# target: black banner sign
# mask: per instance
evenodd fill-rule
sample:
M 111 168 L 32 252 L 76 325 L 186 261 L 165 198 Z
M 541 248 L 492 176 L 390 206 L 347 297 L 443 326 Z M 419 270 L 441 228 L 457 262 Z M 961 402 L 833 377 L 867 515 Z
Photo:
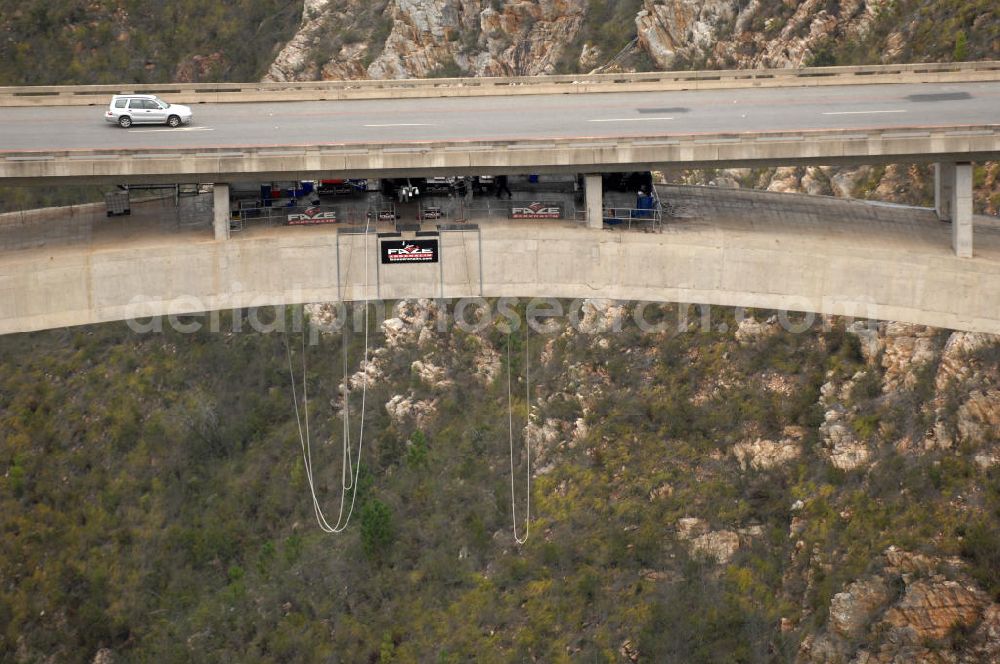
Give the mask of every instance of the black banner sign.
M 381 263 L 386 264 L 425 263 L 438 263 L 438 239 L 418 239 L 414 240 L 382 241 L 381 246 Z
M 314 206 L 303 209 L 295 209 L 287 214 L 287 225 L 306 225 L 317 224 L 336 223 L 337 217 L 335 210 L 324 210 L 319 207 Z
M 515 219 L 558 219 L 563 217 L 563 211 L 561 205 L 554 203 L 533 202 L 528 204 L 516 204 L 511 207 L 510 218 Z

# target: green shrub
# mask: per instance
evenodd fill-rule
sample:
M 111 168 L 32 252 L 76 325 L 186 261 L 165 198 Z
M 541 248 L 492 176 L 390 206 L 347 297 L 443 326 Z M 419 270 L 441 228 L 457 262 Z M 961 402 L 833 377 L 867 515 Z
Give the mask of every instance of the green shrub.
M 417 430 L 411 435 L 406 454 L 406 465 L 412 468 L 421 468 L 426 467 L 428 460 L 428 446 L 426 438 L 423 432 Z
M 362 545 L 365 553 L 370 559 L 381 560 L 388 552 L 394 538 L 391 510 L 386 504 L 377 499 L 372 499 L 365 504 L 361 511 L 360 518 L 360 528 Z
M 954 50 L 952 55 L 952 59 L 957 62 L 960 62 L 966 60 L 968 53 L 968 42 L 966 34 L 964 31 L 960 31 L 956 34 Z
M 1000 601 L 1000 527 L 997 520 L 1000 513 L 994 515 L 994 520 L 978 519 L 965 528 L 961 551 L 962 556 L 970 562 L 972 574 L 976 579 L 992 596 L 994 601 Z

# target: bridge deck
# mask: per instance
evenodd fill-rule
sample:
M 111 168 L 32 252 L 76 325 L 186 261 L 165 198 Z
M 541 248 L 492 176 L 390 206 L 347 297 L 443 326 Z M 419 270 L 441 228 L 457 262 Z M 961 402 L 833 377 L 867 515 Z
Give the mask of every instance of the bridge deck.
M 133 213 L 133 227 L 118 220 L 81 243 L 53 244 L 0 252 L 0 333 L 88 323 L 156 313 L 178 313 L 241 306 L 370 297 L 544 296 L 668 300 L 861 314 L 955 328 L 1000 333 L 1000 220 L 976 216 L 975 257 L 957 260 L 950 247 L 950 225 L 937 221 L 932 211 L 800 195 L 689 187 L 663 187 L 660 194 L 677 216 L 666 220 L 661 233 L 618 230 L 591 231 L 572 221 L 482 219 L 482 264 L 474 233 L 442 238 L 442 266 L 375 266 L 373 238 L 337 235 L 337 227 L 255 227 L 226 242 L 213 242 L 209 223 L 164 234 L 156 214 Z M 363 251 L 371 251 L 368 272 L 364 269 Z

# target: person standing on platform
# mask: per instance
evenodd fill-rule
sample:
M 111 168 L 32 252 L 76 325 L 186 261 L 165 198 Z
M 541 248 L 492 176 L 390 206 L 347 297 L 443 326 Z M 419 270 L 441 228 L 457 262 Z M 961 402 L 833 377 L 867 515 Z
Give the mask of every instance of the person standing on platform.
M 512 193 L 508 186 L 508 177 L 505 175 L 499 175 L 496 179 L 496 196 L 498 199 L 502 198 L 502 193 L 506 192 L 508 198 L 512 198 Z

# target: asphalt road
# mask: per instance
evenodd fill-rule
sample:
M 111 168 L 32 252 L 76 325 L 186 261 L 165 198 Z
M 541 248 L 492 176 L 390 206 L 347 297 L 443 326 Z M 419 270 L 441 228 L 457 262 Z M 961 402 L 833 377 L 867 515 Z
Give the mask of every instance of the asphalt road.
M 493 97 L 195 105 L 192 124 L 175 130 L 160 126 L 135 126 L 127 131 L 104 121 L 104 107 L 0 108 L 0 153 L 42 150 L 114 148 L 119 149 L 244 147 L 370 143 L 395 144 L 410 142 L 582 138 L 657 137 L 705 133 L 787 131 L 792 130 L 898 128 L 1000 124 L 1000 82 L 990 83 L 846 86 L 639 93 L 610 93 Z

